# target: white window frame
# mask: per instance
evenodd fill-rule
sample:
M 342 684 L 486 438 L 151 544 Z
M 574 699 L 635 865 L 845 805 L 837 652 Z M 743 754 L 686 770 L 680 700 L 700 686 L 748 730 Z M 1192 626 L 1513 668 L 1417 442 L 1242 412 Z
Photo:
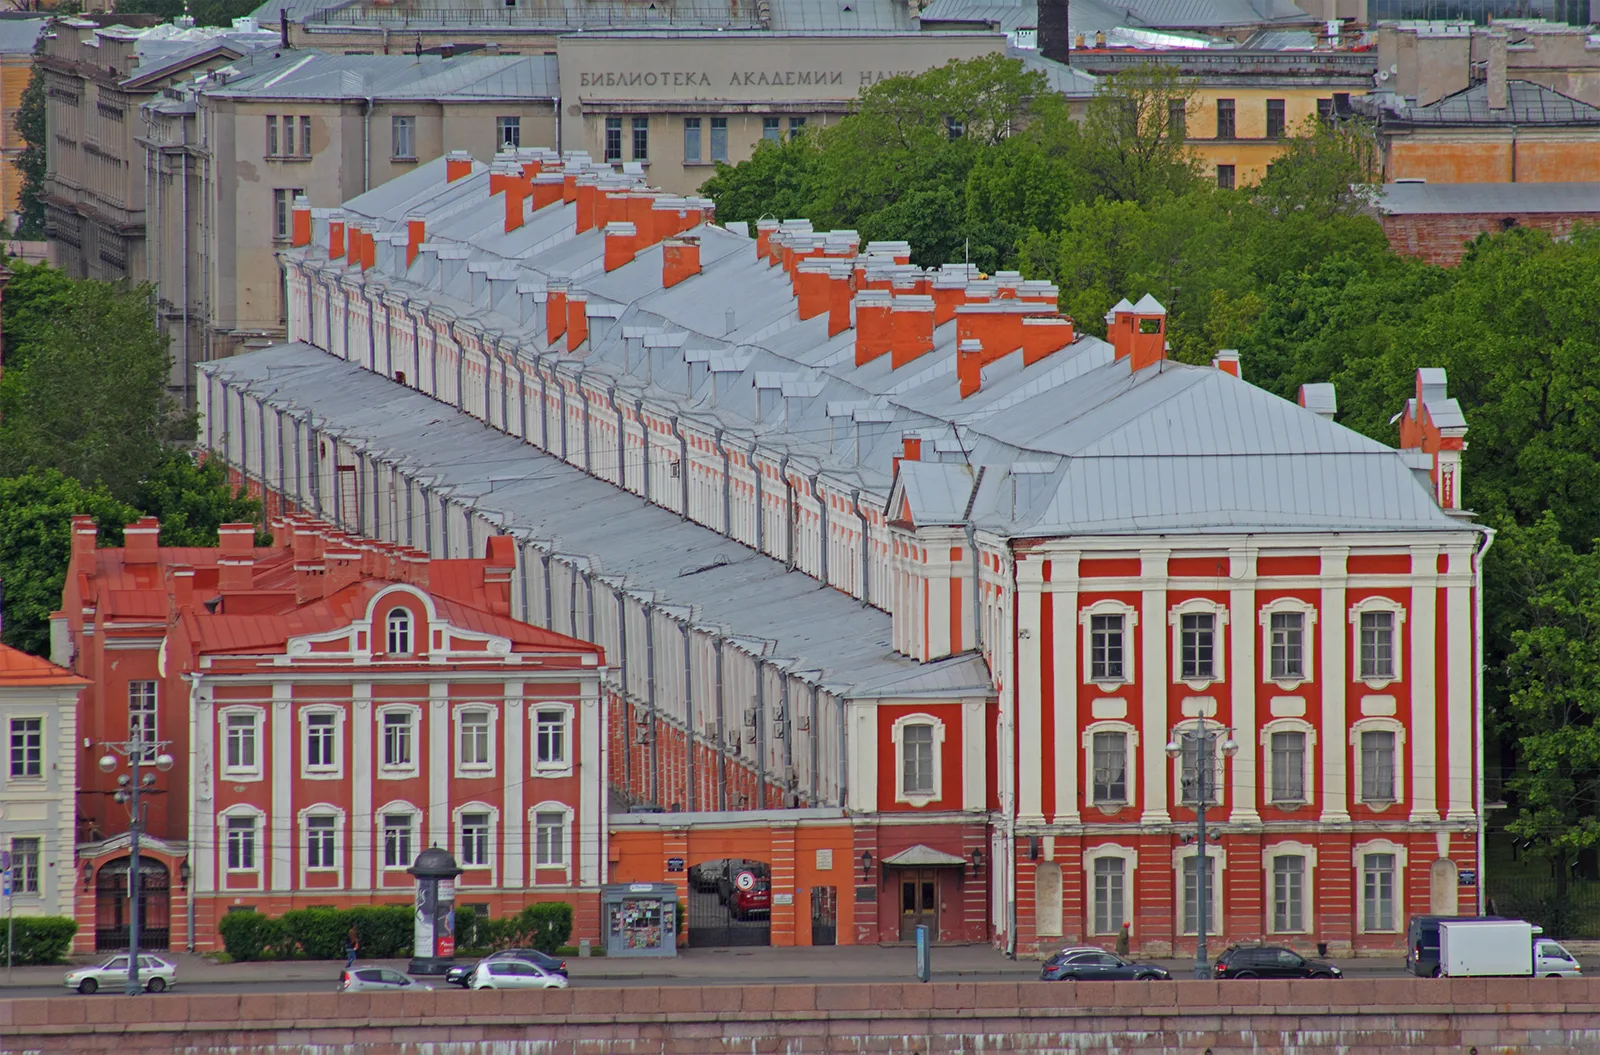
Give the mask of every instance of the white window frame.
M 459 886 L 498 886 L 500 873 L 499 849 L 500 810 L 482 801 L 472 801 L 453 808 L 451 816 L 452 848 L 458 863 L 464 870 L 463 875 L 456 880 Z M 488 826 L 486 864 L 468 866 L 465 861 L 462 819 L 468 813 L 488 815 Z M 469 873 L 479 872 L 489 872 L 489 880 L 481 882 L 467 878 Z
M 894 721 L 891 732 L 895 761 L 894 779 L 897 803 L 906 803 L 919 808 L 940 801 L 943 793 L 942 748 L 946 738 L 945 723 L 940 719 L 925 713 L 916 713 L 902 716 Z M 904 785 L 904 730 L 911 725 L 932 725 L 932 755 L 933 789 L 932 793 L 908 792 Z
M 1087 807 L 1100 809 L 1105 814 L 1115 813 L 1136 803 L 1138 788 L 1137 758 L 1140 735 L 1137 727 L 1124 720 L 1106 719 L 1093 722 L 1084 728 L 1081 739 L 1084 756 L 1083 770 L 1084 776 L 1084 801 Z M 1127 800 L 1120 804 L 1099 804 L 1094 797 L 1094 755 L 1093 744 L 1094 734 L 1103 732 L 1125 733 L 1125 765 Z
M 310 889 L 333 889 L 345 887 L 346 881 L 346 854 L 347 844 L 346 833 L 347 815 L 344 809 L 329 803 L 316 803 L 299 810 L 297 816 L 298 838 L 297 845 L 299 849 L 298 860 L 302 889 L 307 886 L 305 878 L 308 874 L 326 875 L 333 874 L 337 877 L 335 888 L 319 887 Z M 333 855 L 334 865 L 330 867 L 318 866 L 313 868 L 309 863 L 309 821 L 314 818 L 334 820 L 333 835 Z
M 529 807 L 527 814 L 529 875 L 534 877 L 535 885 L 548 885 L 550 880 L 540 878 L 539 873 L 561 873 L 564 884 L 575 868 L 574 858 L 576 854 L 573 845 L 575 809 L 565 803 L 553 800 L 547 800 Z M 539 864 L 539 854 L 537 816 L 541 813 L 559 813 L 563 815 L 563 864 Z
M 1124 881 L 1122 915 L 1124 921 L 1131 922 L 1135 897 L 1138 850 L 1134 848 L 1112 843 L 1096 845 L 1083 851 L 1084 886 L 1085 892 L 1084 903 L 1085 909 L 1084 932 L 1089 935 L 1097 936 L 1103 933 L 1113 936 L 1121 932 L 1120 926 L 1109 932 L 1100 932 L 1095 928 L 1094 879 L 1095 862 L 1102 858 L 1118 858 L 1124 861 Z
M 1285 691 L 1291 691 L 1303 684 L 1315 681 L 1315 628 L 1319 613 L 1315 605 L 1295 597 L 1281 597 L 1261 605 L 1258 616 L 1261 633 L 1260 654 L 1262 658 L 1261 676 L 1263 681 L 1270 682 Z M 1294 678 L 1276 678 L 1272 676 L 1271 646 L 1272 642 L 1271 616 L 1286 613 L 1300 614 L 1303 618 L 1302 641 L 1302 675 Z
M 1226 849 L 1218 842 L 1209 847 L 1208 856 L 1217 862 L 1215 869 L 1215 880 L 1207 891 L 1212 909 L 1210 917 L 1212 925 L 1207 931 L 1208 941 L 1223 937 L 1226 923 L 1223 913 L 1226 902 L 1224 895 L 1227 874 Z M 1199 858 L 1199 847 L 1195 845 L 1180 845 L 1172 850 L 1172 863 L 1174 878 L 1176 933 L 1182 938 L 1198 932 L 1187 930 L 1183 916 L 1185 904 L 1184 882 L 1184 861 L 1189 858 Z
M 1228 783 L 1229 773 L 1229 760 L 1222 751 L 1223 740 L 1219 739 L 1213 745 L 1213 760 L 1215 764 L 1212 788 L 1215 800 L 1206 802 L 1208 810 L 1230 807 L 1231 799 Z M 1169 759 L 1172 795 L 1172 805 L 1186 809 L 1194 809 L 1198 803 L 1185 802 L 1182 798 L 1183 791 L 1182 778 L 1183 754 L 1181 750 L 1176 757 Z M 1214 719 L 1206 718 L 1191 718 L 1178 723 L 1174 729 L 1180 731 L 1195 731 L 1205 729 L 1214 732 L 1226 732 L 1226 727 Z
M 452 714 L 452 751 L 454 776 L 466 778 L 481 778 L 494 777 L 498 770 L 498 708 L 489 703 L 469 702 L 455 704 Z M 485 762 L 468 764 L 464 762 L 462 749 L 465 726 L 465 716 L 469 713 L 481 713 L 488 717 L 487 746 L 487 758 Z
M 269 852 L 265 836 L 265 812 L 248 804 L 238 803 L 218 813 L 217 822 L 218 873 L 222 875 L 255 875 L 258 881 L 252 886 L 224 886 L 223 890 L 234 889 L 263 889 L 267 869 L 266 862 Z M 254 865 L 249 868 L 234 868 L 229 865 L 230 853 L 229 822 L 236 819 L 250 819 L 253 823 Z
M 1349 609 L 1350 632 L 1351 680 L 1360 681 L 1370 689 L 1375 691 L 1403 681 L 1405 652 L 1403 628 L 1406 621 L 1407 610 L 1403 605 L 1386 596 L 1372 595 L 1354 602 Z M 1363 676 L 1361 665 L 1361 615 L 1373 612 L 1389 612 L 1394 615 L 1393 638 L 1393 676 L 1368 678 Z
M 3 731 L 6 751 L 5 768 L 0 771 L 0 784 L 10 781 L 17 783 L 43 781 L 50 768 L 48 741 L 52 733 L 50 717 L 42 713 L 24 712 L 19 711 L 6 714 Z M 16 758 L 16 747 L 14 737 L 16 723 L 24 721 L 37 721 L 39 725 L 39 772 L 35 774 L 17 774 L 12 771 Z
M 1406 928 L 1407 913 L 1405 883 L 1407 864 L 1407 848 L 1388 839 L 1374 839 L 1353 845 L 1352 851 L 1354 876 L 1354 901 L 1356 933 L 1371 933 L 1388 934 L 1403 933 Z M 1372 930 L 1367 928 L 1364 907 L 1364 860 L 1367 854 L 1391 854 L 1395 858 L 1393 927 L 1386 930 Z
M 1315 761 L 1318 732 L 1315 725 L 1303 718 L 1285 717 L 1270 720 L 1262 726 L 1259 736 L 1261 749 L 1259 766 L 1263 795 L 1262 806 L 1280 809 L 1294 809 L 1316 802 L 1315 778 L 1318 771 Z M 1282 804 L 1275 799 L 1276 790 L 1271 745 L 1272 734 L 1282 732 L 1302 733 L 1306 736 L 1302 765 L 1303 801 Z
M 383 618 L 384 656 L 414 656 L 418 650 L 417 620 L 414 613 L 407 606 L 396 604 L 387 611 Z M 400 648 L 395 647 L 397 636 L 404 647 Z
M 376 772 L 379 779 L 408 779 L 416 777 L 420 771 L 422 709 L 420 705 L 408 703 L 387 703 L 374 708 L 374 718 L 376 725 Z M 411 761 L 404 765 L 390 765 L 385 762 L 385 744 L 384 740 L 386 715 L 402 712 L 410 718 Z
M 141 738 L 146 730 L 156 739 L 146 743 L 143 751 L 144 761 L 153 762 L 159 751 L 161 700 L 161 683 L 159 679 L 129 679 L 127 693 L 129 719 L 128 723 L 129 741 L 135 739 L 134 714 L 149 714 L 149 721 L 140 723 Z M 133 710 L 135 685 L 150 685 L 152 690 L 149 696 L 150 709 L 137 712 Z M 141 693 L 141 704 L 144 697 Z
M 410 867 L 422 847 L 424 815 L 422 810 L 406 800 L 393 800 L 373 812 L 375 870 L 376 874 L 403 872 Z M 411 819 L 411 832 L 410 859 L 395 865 L 388 864 L 385 837 L 386 820 L 390 815 L 409 815 Z
M 1082 683 L 1095 685 L 1105 692 L 1111 692 L 1118 686 L 1133 684 L 1136 680 L 1135 674 L 1138 657 L 1136 629 L 1139 621 L 1139 610 L 1119 600 L 1107 598 L 1099 600 L 1080 609 L 1079 616 L 1082 644 Z M 1093 674 L 1092 647 L 1092 617 L 1116 615 L 1123 617 L 1123 674 L 1121 678 L 1094 679 Z
M 217 709 L 220 773 L 222 778 L 229 781 L 244 782 L 258 782 L 264 778 L 263 754 L 266 744 L 264 735 L 266 719 L 265 709 L 257 706 L 241 705 L 231 705 Z M 250 718 L 254 741 L 253 764 L 246 766 L 234 766 L 229 763 L 232 718 Z
M 1406 728 L 1396 717 L 1363 717 L 1350 725 L 1348 741 L 1351 748 L 1352 800 L 1376 812 L 1382 812 L 1402 805 L 1406 800 Z M 1364 769 L 1361 746 L 1361 734 L 1366 731 L 1386 731 L 1395 733 L 1394 756 L 1394 799 L 1390 802 L 1371 802 L 1363 797 Z
M 1228 637 L 1226 631 L 1229 620 L 1229 612 L 1226 605 L 1204 598 L 1191 598 L 1171 606 L 1168 611 L 1168 618 L 1171 641 L 1171 683 L 1187 685 L 1193 691 L 1202 691 L 1213 684 L 1226 681 L 1226 661 Z M 1212 674 L 1204 678 L 1186 678 L 1182 676 L 1182 616 L 1208 614 L 1213 615 Z
M 1311 934 L 1316 929 L 1314 901 L 1317 860 L 1317 847 L 1290 840 L 1271 844 L 1265 847 L 1263 859 L 1264 877 L 1264 934 Z M 1297 930 L 1278 930 L 1275 925 L 1275 860 L 1280 857 L 1297 857 L 1305 858 L 1305 870 L 1302 880 L 1302 927 Z
M 44 877 L 46 837 L 42 834 L 31 834 L 13 833 L 7 837 L 8 847 L 12 854 L 13 882 L 13 897 L 29 899 L 42 897 L 45 889 Z M 31 843 L 33 847 L 32 854 L 25 854 L 20 844 Z M 25 866 L 31 856 L 32 871 Z
M 529 727 L 529 756 L 532 776 L 547 778 L 571 776 L 574 769 L 574 735 L 576 709 L 574 703 L 562 701 L 541 701 L 528 703 Z M 563 758 L 558 762 L 540 762 L 539 757 L 539 729 L 538 714 L 543 711 L 560 711 L 563 716 Z
M 325 704 L 314 704 L 299 708 L 298 713 L 299 742 L 298 746 L 299 766 L 301 777 L 308 780 L 338 780 L 344 777 L 344 729 L 347 713 L 344 708 Z M 330 716 L 334 717 L 333 730 L 333 765 L 312 767 L 309 758 L 309 736 L 310 720 L 311 716 Z

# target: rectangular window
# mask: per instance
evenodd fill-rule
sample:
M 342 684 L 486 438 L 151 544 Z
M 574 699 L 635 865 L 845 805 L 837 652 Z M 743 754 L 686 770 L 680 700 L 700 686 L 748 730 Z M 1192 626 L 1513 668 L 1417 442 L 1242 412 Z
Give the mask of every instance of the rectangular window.
M 280 152 L 279 145 L 279 125 L 277 115 L 266 115 L 266 124 L 267 137 L 266 144 L 266 156 L 271 157 L 278 156 Z
M 1214 678 L 1214 637 L 1215 615 L 1210 613 L 1196 613 L 1181 615 L 1181 677 L 1186 680 L 1207 680 Z
M 1200 800 L 1198 781 L 1200 773 L 1197 763 L 1203 754 L 1211 763 L 1206 772 L 1205 800 L 1208 806 L 1219 803 L 1219 780 L 1215 763 L 1214 744 L 1186 736 L 1182 741 L 1180 780 L 1180 803 L 1187 805 L 1196 805 Z
M 406 868 L 412 864 L 413 817 L 409 814 L 386 814 L 383 819 L 384 866 L 388 868 Z
M 415 116 L 393 116 L 392 122 L 393 158 L 405 160 L 415 159 Z
M 1179 99 L 1173 99 L 1168 102 L 1167 132 L 1170 139 L 1182 140 L 1186 136 L 1187 113 L 1187 100 Z
M 1273 732 L 1270 739 L 1270 759 L 1272 778 L 1272 801 L 1276 803 L 1302 803 L 1306 801 L 1304 782 L 1304 772 L 1306 741 L 1305 732 Z
M 306 868 L 311 869 L 331 869 L 336 867 L 335 854 L 335 837 L 336 817 L 309 817 L 307 821 L 307 847 Z
M 306 767 L 312 770 L 324 770 L 336 768 L 335 742 L 336 716 L 332 714 L 313 714 L 306 717 Z
M 233 871 L 247 871 L 256 869 L 256 822 L 254 818 L 246 817 L 230 817 L 227 822 L 227 838 L 228 870 Z
M 1216 181 L 1219 189 L 1230 190 L 1235 188 L 1235 165 L 1218 165 L 1216 171 Z
M 1371 932 L 1393 931 L 1395 927 L 1395 911 L 1394 896 L 1396 861 L 1395 855 L 1383 853 L 1363 854 L 1362 877 L 1362 896 L 1363 930 Z
M 489 828 L 490 818 L 488 813 L 463 813 L 460 820 L 461 844 L 461 865 L 471 867 L 489 867 Z
M 536 759 L 538 764 L 544 766 L 564 766 L 566 762 L 566 712 L 559 710 L 539 710 L 536 715 Z
M 618 117 L 607 117 L 605 121 L 604 140 L 604 153 L 603 157 L 606 162 L 613 162 L 620 161 L 622 157 L 622 119 Z
M 1124 678 L 1123 643 L 1124 616 L 1119 615 L 1096 615 L 1091 617 L 1091 681 L 1120 681 Z
M 1098 804 L 1126 803 L 1127 799 L 1126 764 L 1126 732 L 1094 732 L 1092 740 L 1093 760 L 1093 803 Z
M 727 162 L 729 157 L 728 150 L 728 136 L 727 119 L 723 117 L 711 117 L 710 122 L 710 143 L 711 161 L 716 162 Z
M 1284 855 L 1273 858 L 1273 931 L 1283 933 L 1297 933 L 1304 931 L 1304 892 L 1306 859 L 1299 855 Z
M 931 724 L 910 724 L 902 728 L 903 769 L 902 778 L 902 790 L 904 794 L 931 794 L 935 793 L 934 780 L 934 730 Z
M 292 157 L 296 152 L 295 147 L 296 117 L 285 115 L 283 119 L 283 155 Z
M 305 192 L 301 188 L 283 188 L 274 190 L 274 221 L 275 237 L 279 239 L 289 239 L 292 228 L 292 211 L 294 200 Z
M 520 116 L 502 116 L 496 118 L 497 132 L 497 141 L 501 147 L 514 149 L 521 147 L 520 126 Z
M 464 767 L 487 767 L 491 765 L 490 748 L 490 731 L 491 717 L 488 711 L 475 710 L 463 712 L 460 719 L 458 755 L 460 765 Z
M 804 117 L 790 117 L 788 120 L 788 134 L 791 139 L 803 132 L 807 119 Z
M 1275 680 L 1304 679 L 1303 645 L 1304 639 L 1304 614 L 1296 612 L 1275 612 L 1270 615 L 1270 677 Z
M 383 755 L 382 764 L 386 767 L 410 767 L 413 763 L 413 734 L 411 716 L 403 712 L 388 712 L 383 717 Z
M 1285 99 L 1267 99 L 1266 104 L 1266 137 L 1270 139 L 1282 138 L 1286 130 L 1286 120 Z
M 632 117 L 631 126 L 632 137 L 631 141 L 632 151 L 632 160 L 641 162 L 649 160 L 649 118 L 642 116 Z
M 1394 613 L 1386 611 L 1360 613 L 1360 653 L 1361 677 L 1365 680 L 1393 679 L 1394 675 Z
M 946 116 L 945 121 L 946 135 L 948 140 L 952 142 L 964 136 L 964 122 L 957 118 L 950 116 Z
M 1199 856 L 1188 856 L 1183 859 L 1183 934 L 1196 934 L 1200 923 L 1199 906 Z M 1208 854 L 1206 858 L 1207 895 L 1204 909 L 1207 935 L 1215 935 L 1213 908 L 1217 900 L 1216 882 L 1217 878 L 1216 857 Z
M 1093 871 L 1093 894 L 1094 934 L 1112 934 L 1118 932 L 1126 920 L 1125 897 L 1125 861 L 1119 857 L 1101 857 L 1095 859 Z
M 226 764 L 228 769 L 239 770 L 252 770 L 257 768 L 257 730 L 255 716 L 247 714 L 232 714 L 227 717 L 226 728 Z
M 1362 767 L 1361 784 L 1362 802 L 1382 804 L 1396 801 L 1395 790 L 1395 732 L 1386 730 L 1364 730 L 1361 735 L 1360 743 Z
M 312 121 L 311 116 L 300 116 L 300 155 L 304 157 L 310 157 L 312 153 L 311 131 Z
M 10 761 L 9 770 L 11 778 L 39 778 L 43 776 L 42 755 L 43 718 L 13 718 L 10 722 Z
M 1324 124 L 1329 123 L 1333 120 L 1334 114 L 1334 104 L 1332 98 L 1319 98 L 1316 102 L 1317 118 Z
M 702 159 L 702 144 L 701 140 L 702 124 L 702 119 L 697 117 L 684 119 L 684 159 L 686 163 L 699 163 Z
M 763 140 L 776 144 L 780 141 L 781 135 L 780 119 L 776 117 L 763 117 L 763 123 L 762 136 Z
M 40 893 L 40 839 L 35 837 L 16 837 L 11 840 L 13 879 L 13 892 L 19 895 Z
M 147 745 L 143 752 L 144 760 L 153 761 L 158 753 L 158 702 L 157 683 L 153 681 L 134 681 L 129 683 L 129 740 L 141 741 Z
M 561 867 L 566 863 L 565 840 L 565 814 L 556 812 L 540 812 L 535 814 L 535 844 L 536 866 Z
M 1234 139 L 1236 134 L 1235 113 L 1235 99 L 1217 99 L 1217 124 L 1216 136 L 1220 139 Z

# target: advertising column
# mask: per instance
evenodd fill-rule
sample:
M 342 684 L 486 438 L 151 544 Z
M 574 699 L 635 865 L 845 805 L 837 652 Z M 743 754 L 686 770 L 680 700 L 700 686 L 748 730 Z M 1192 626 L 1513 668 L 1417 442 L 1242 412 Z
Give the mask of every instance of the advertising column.
M 454 925 L 455 880 L 462 872 L 448 851 L 433 847 L 422 852 L 408 870 L 416 880 L 414 928 L 414 951 L 408 970 L 413 975 L 444 975 L 453 963 L 455 948 Z

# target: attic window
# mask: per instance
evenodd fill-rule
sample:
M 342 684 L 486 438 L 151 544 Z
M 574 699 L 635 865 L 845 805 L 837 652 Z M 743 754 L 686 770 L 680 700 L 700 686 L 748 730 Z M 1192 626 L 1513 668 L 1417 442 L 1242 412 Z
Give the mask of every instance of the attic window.
M 1157 334 L 1161 332 L 1161 320 L 1158 318 L 1145 318 L 1139 320 L 1139 332 L 1142 334 Z
M 402 608 L 395 608 L 390 611 L 386 620 L 387 642 L 387 652 L 392 655 L 405 654 L 411 652 L 411 617 L 409 612 Z

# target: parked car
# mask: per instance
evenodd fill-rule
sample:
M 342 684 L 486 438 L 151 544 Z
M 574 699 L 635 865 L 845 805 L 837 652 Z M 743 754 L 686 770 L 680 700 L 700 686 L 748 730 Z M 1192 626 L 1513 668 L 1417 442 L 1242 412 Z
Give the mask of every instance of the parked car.
M 690 884 L 694 890 L 702 892 L 717 892 L 722 881 L 728 877 L 730 865 L 736 863 L 728 859 L 718 859 L 700 863 L 689 868 L 688 877 Z
M 433 989 L 432 985 L 417 981 L 394 969 L 373 965 L 355 965 L 342 971 L 338 988 L 342 992 L 375 991 L 428 991 Z
M 472 989 L 537 989 L 566 988 L 569 982 L 565 975 L 546 970 L 527 961 L 516 959 L 484 960 L 478 964 L 469 978 L 468 987 Z
M 1408 922 L 1405 964 L 1406 970 L 1413 975 L 1424 977 L 1436 977 L 1440 975 L 1440 937 L 1439 924 L 1446 921 L 1471 920 L 1501 920 L 1501 916 L 1482 916 L 1414 915 Z
M 111 956 L 99 964 L 75 969 L 65 973 L 65 985 L 84 994 L 92 994 L 103 988 L 117 992 L 124 992 L 129 966 L 129 955 L 125 953 Z M 153 993 L 160 993 L 176 984 L 176 965 L 151 954 L 140 954 L 138 966 L 139 978 L 144 990 Z
M 753 890 L 735 890 L 729 904 L 733 911 L 735 918 L 739 920 L 767 918 L 770 916 L 771 902 L 771 884 L 763 879 Z
M 1534 944 L 1536 975 L 1543 977 L 1576 976 L 1581 975 L 1581 968 L 1575 957 L 1558 942 L 1548 939 L 1541 939 Z
M 546 971 L 566 977 L 568 973 L 566 960 L 535 949 L 508 949 L 495 952 L 474 963 L 451 966 L 445 976 L 446 982 L 463 987 L 467 986 L 474 971 L 480 963 L 500 959 L 516 959 L 531 963 Z
M 1157 965 L 1130 961 L 1108 951 L 1093 947 L 1067 947 L 1046 960 L 1041 971 L 1041 980 L 1168 980 L 1171 976 L 1168 970 Z
M 1236 946 L 1227 949 L 1216 961 L 1214 971 L 1216 978 L 1340 978 L 1343 974 L 1338 967 L 1319 960 L 1308 959 L 1288 948 L 1273 946 Z
M 1575 958 L 1557 941 L 1542 937 L 1542 928 L 1522 920 L 1467 919 L 1439 921 L 1438 975 L 1445 977 L 1554 977 L 1579 974 L 1581 969 Z

